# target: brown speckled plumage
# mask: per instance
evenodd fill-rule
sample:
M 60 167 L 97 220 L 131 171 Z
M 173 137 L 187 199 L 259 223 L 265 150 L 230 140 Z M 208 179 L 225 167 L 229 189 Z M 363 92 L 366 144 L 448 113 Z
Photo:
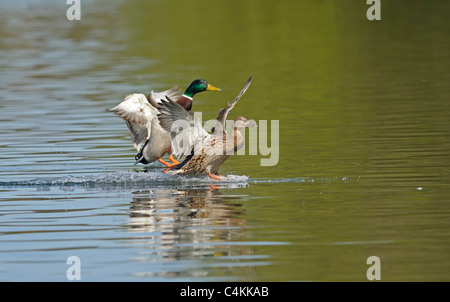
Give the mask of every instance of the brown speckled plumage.
M 207 174 L 209 173 L 214 174 L 218 173 L 220 166 L 233 154 L 243 146 L 244 142 L 244 138 L 239 130 L 235 129 L 232 134 L 218 135 L 212 135 L 202 143 L 202 148 L 198 151 L 194 151 L 193 156 L 185 164 L 180 166 L 177 170 L 173 171 L 174 174 L 187 174 L 192 175 Z

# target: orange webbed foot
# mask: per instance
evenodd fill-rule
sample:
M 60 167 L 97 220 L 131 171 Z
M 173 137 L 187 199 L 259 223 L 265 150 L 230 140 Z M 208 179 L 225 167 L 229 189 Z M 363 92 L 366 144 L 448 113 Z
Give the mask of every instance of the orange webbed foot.
M 210 173 L 208 173 L 208 176 L 211 178 L 218 180 L 226 180 L 227 178 L 221 175 L 215 174 L 217 175 L 213 175 Z

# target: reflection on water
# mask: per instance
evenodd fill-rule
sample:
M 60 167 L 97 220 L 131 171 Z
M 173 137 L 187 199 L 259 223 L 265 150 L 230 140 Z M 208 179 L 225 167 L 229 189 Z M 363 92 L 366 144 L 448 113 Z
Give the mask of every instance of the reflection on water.
M 170 229 L 183 229 L 187 226 L 194 228 L 202 226 L 202 221 L 207 219 L 213 221 L 212 226 L 220 226 L 224 227 L 241 226 L 245 225 L 245 221 L 235 221 L 232 217 L 241 214 L 243 214 L 233 208 L 242 206 L 238 204 L 229 205 L 222 203 L 221 193 L 212 184 L 210 189 L 174 190 L 166 190 L 162 189 L 148 190 L 133 192 L 133 199 L 130 213 L 132 230 L 142 232 L 154 231 L 156 227 L 160 226 L 167 229 L 170 233 L 175 233 Z M 190 240 L 188 242 L 202 242 L 201 238 Z M 194 219 L 196 223 L 192 223 L 191 219 Z M 188 225 L 186 225 L 186 217 L 188 220 Z M 204 239 L 212 239 L 206 237 Z
M 448 121 L 450 114 L 446 4 L 441 1 L 383 1 L 381 22 L 367 21 L 365 1 L 218 1 L 198 0 L 188 1 L 81 1 L 82 20 L 70 22 L 65 18 L 68 6 L 62 1 L 0 1 L 0 280 L 66 280 L 66 257 L 76 255 L 82 260 L 82 280 L 165 280 L 366 281 L 366 258 L 376 254 L 381 260 L 383 281 L 415 281 L 448 280 L 450 224 L 448 208 L 450 148 Z M 260 120 L 279 120 L 280 157 L 276 167 L 260 167 L 261 155 L 232 156 L 222 167 L 221 174 L 229 176 L 230 182 L 219 182 L 201 177 L 169 177 L 158 163 L 146 167 L 133 165 L 135 154 L 125 124 L 108 111 L 128 94 L 164 90 L 176 85 L 182 89 L 194 79 L 205 78 L 223 89 L 222 93 L 195 96 L 194 110 L 202 112 L 204 120 L 214 119 L 226 102 L 232 100 L 250 74 L 255 75 L 251 88 L 232 113 Z
M 253 249 L 245 243 L 237 249 L 228 247 L 229 243 L 235 241 L 242 236 L 242 227 L 246 225 L 240 197 L 229 197 L 223 198 L 218 189 L 213 187 L 209 189 L 177 190 L 158 189 L 137 191 L 133 193 L 128 231 L 155 235 L 147 235 L 146 239 L 130 243 L 145 247 L 135 259 L 144 264 L 148 262 L 187 261 L 200 258 L 209 263 L 208 259 L 228 259 L 233 261 L 227 269 L 240 267 L 250 271 L 256 264 L 263 266 L 264 262 L 252 264 L 248 262 L 264 258 L 264 255 L 254 255 Z M 136 272 L 135 276 L 154 276 L 167 277 L 182 276 L 187 274 L 178 270 L 173 270 L 156 274 L 151 271 L 144 271 Z M 190 269 L 189 275 L 208 277 L 209 265 L 202 265 Z M 220 265 L 227 267 L 226 261 Z M 214 266 L 218 266 L 217 262 Z
M 192 280 L 206 278 L 213 280 L 230 280 L 229 271 L 251 276 L 255 266 L 268 265 L 268 255 L 254 253 L 253 245 L 277 245 L 283 242 L 253 242 L 247 234 L 244 204 L 248 196 L 221 193 L 226 185 L 196 186 L 192 188 L 177 189 L 162 185 L 155 188 L 125 189 L 130 184 L 92 186 L 88 187 L 67 183 L 61 186 L 47 185 L 21 187 L 4 185 L 2 199 L 3 215 L 0 256 L 2 260 L 2 280 L 31 280 L 38 278 L 35 272 L 24 276 L 25 270 L 41 266 L 46 273 L 41 280 L 65 280 L 65 259 L 71 255 L 76 255 L 82 260 L 84 281 L 99 279 L 113 280 L 118 269 L 122 279 L 143 277 L 158 280 L 175 277 L 179 280 Z

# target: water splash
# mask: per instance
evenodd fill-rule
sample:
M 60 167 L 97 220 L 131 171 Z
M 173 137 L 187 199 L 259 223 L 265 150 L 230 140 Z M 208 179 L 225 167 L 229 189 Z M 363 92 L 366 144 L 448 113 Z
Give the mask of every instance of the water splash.
M 192 177 L 186 176 L 175 176 L 164 174 L 160 172 L 148 172 L 126 171 L 117 171 L 115 172 L 104 173 L 89 175 L 75 176 L 71 175 L 60 177 L 45 177 L 16 181 L 0 181 L 0 186 L 72 186 L 76 185 L 91 186 L 109 186 L 114 185 L 118 186 L 139 185 L 179 185 L 183 184 L 187 185 L 204 184 L 202 185 L 213 184 L 220 184 L 224 183 L 228 184 L 247 183 L 248 176 L 242 175 L 227 175 L 225 180 L 214 180 L 206 176 L 196 176 Z
M 230 188 L 241 187 L 245 187 L 251 184 L 276 183 L 320 183 L 336 181 L 341 181 L 346 182 L 350 179 L 347 177 L 339 177 L 315 179 L 307 177 L 279 178 L 270 179 L 266 178 L 251 178 L 245 175 L 238 175 L 228 174 L 224 180 L 214 180 L 205 175 L 197 176 L 167 175 L 158 171 L 116 171 L 112 172 L 77 176 L 70 175 L 58 177 L 43 177 L 25 180 L 9 181 L 0 181 L 0 186 L 74 186 L 97 187 L 143 187 L 148 186 L 167 187 L 171 187 L 175 186 L 180 187 L 203 187 L 211 185 L 217 185 Z

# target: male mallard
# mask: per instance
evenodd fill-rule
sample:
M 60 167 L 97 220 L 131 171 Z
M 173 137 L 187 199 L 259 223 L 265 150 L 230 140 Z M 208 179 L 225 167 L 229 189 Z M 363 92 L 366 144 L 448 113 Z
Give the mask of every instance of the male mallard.
M 244 143 L 244 138 L 239 130 L 248 127 L 256 127 L 256 125 L 250 122 L 244 117 L 240 116 L 235 118 L 233 122 L 233 133 L 228 134 L 225 129 L 225 122 L 228 115 L 248 88 L 252 80 L 251 76 L 244 87 L 236 98 L 225 108 L 220 111 L 218 115 L 216 125 L 211 135 L 203 129 L 201 122 L 193 113 L 186 110 L 181 106 L 172 100 L 170 96 L 166 96 L 167 100 L 162 100 L 159 106 L 158 120 L 162 128 L 171 133 L 172 152 L 179 158 L 185 157 L 184 161 L 172 167 L 170 174 L 188 174 L 192 175 L 207 174 L 214 179 L 222 179 L 216 176 L 219 168 L 228 158 L 231 155 L 242 147 Z
M 172 156 L 169 133 L 160 127 L 157 116 L 158 112 L 157 108 L 160 106 L 161 100 L 164 100 L 166 96 L 176 101 L 176 103 L 187 111 L 191 111 L 193 98 L 195 94 L 203 91 L 219 91 L 222 90 L 212 85 L 201 79 L 197 79 L 190 84 L 182 96 L 177 87 L 161 92 L 157 92 L 151 91 L 147 98 L 144 94 L 133 94 L 126 96 L 120 104 L 110 110 L 125 120 L 130 132 L 134 146 L 139 152 L 136 156 L 136 163 L 140 162 L 144 164 L 150 163 L 158 160 L 169 168 L 178 163 Z M 169 152 L 169 159 L 175 164 L 169 164 L 160 157 Z

